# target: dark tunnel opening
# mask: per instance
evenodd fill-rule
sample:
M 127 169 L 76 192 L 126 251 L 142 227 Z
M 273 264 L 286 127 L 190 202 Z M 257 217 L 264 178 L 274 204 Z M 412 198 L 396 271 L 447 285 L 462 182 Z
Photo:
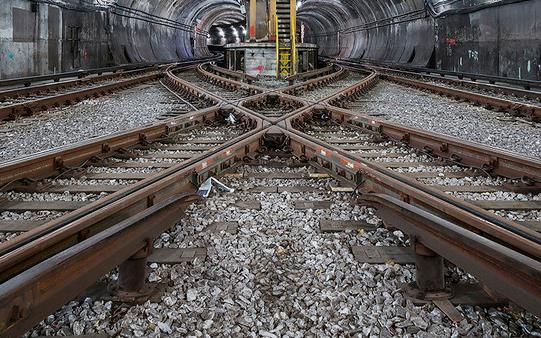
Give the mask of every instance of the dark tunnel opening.
M 433 68 L 446 71 L 456 71 L 534 80 L 540 80 L 541 66 L 541 29 L 531 29 L 539 26 L 540 1 L 477 0 L 467 3 L 438 0 L 388 0 L 338 1 L 304 0 L 297 2 L 298 11 L 297 15 L 298 27 L 302 27 L 302 38 L 304 42 L 317 44 L 319 55 L 344 59 Z M 0 78 L 5 78 L 97 67 L 116 64 L 178 60 L 201 57 L 223 52 L 223 45 L 246 39 L 246 0 L 162 0 L 158 1 L 100 0 L 92 1 L 60 0 L 5 0 L 0 12 L 9 28 L 2 31 L 0 53 L 5 56 L 0 61 Z M 78 60 L 69 59 L 70 47 L 77 42 Z M 17 66 L 15 60 L 38 58 L 39 62 Z M 71 28 L 81 32 L 76 42 L 68 33 Z

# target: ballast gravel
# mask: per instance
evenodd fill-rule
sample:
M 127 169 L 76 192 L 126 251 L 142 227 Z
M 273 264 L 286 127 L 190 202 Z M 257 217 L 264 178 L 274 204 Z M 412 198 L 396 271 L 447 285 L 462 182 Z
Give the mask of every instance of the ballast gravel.
M 134 88 L 112 94 L 101 98 L 86 100 L 74 105 L 40 113 L 38 116 L 17 121 L 7 122 L 0 125 L 0 162 L 34 154 L 49 149 L 65 146 L 86 140 L 127 130 L 145 125 L 155 121 L 157 117 L 174 109 L 178 105 L 171 103 L 176 98 L 159 84 L 138 86 Z
M 57 201 L 80 202 L 91 202 L 95 201 L 100 198 L 107 196 L 107 193 L 94 194 L 80 193 L 71 193 L 67 192 L 61 193 L 49 193 L 45 192 L 41 193 L 32 193 L 14 192 L 10 192 L 0 193 L 0 198 L 4 198 L 8 200 L 15 201 L 41 201 L 45 202 L 50 201 Z
M 208 247 L 207 260 L 170 266 L 150 264 L 149 281 L 169 284 L 160 301 L 131 306 L 90 298 L 71 302 L 39 324 L 28 336 L 104 333 L 116 337 L 415 337 L 462 337 L 541 336 L 541 319 L 514 308 L 483 308 L 468 306 L 457 307 L 465 318 L 457 324 L 451 323 L 439 309 L 432 305 L 416 306 L 406 299 L 400 289 L 401 284 L 414 281 L 415 272 L 414 265 L 380 264 L 363 264 L 355 261 L 350 250 L 351 245 L 405 246 L 409 243 L 404 233 L 380 228 L 374 231 L 351 231 L 329 234 L 319 233 L 319 221 L 323 219 L 364 220 L 377 226 L 381 223 L 370 208 L 350 205 L 350 195 L 323 190 L 311 193 L 251 194 L 244 191 L 250 186 L 293 185 L 303 184 L 321 188 L 337 183 L 326 180 L 248 180 L 228 176 L 221 181 L 237 190 L 233 193 L 214 193 L 204 201 L 188 208 L 186 217 L 177 226 L 162 234 L 155 242 L 155 247 Z M 332 200 L 331 210 L 295 210 L 291 201 L 300 200 Z M 239 221 L 238 234 L 206 232 L 204 228 L 216 221 Z M 262 210 L 241 210 L 231 204 L 240 200 L 261 202 Z M 449 280 L 471 282 L 472 277 L 453 267 L 447 274 Z M 110 273 L 108 280 L 115 280 L 117 273 Z
M 34 221 L 38 221 L 51 220 L 60 217 L 65 214 L 65 212 L 47 211 L 35 211 L 37 212 L 26 211 L 21 213 L 6 211 L 0 213 L 0 221 L 27 221 L 31 220 Z M 0 232 L 0 243 L 2 243 L 12 239 L 23 233 L 21 232 L 10 232 L 8 233 L 4 232 Z
M 362 80 L 366 75 L 361 73 L 355 72 L 348 72 L 344 78 L 338 80 L 321 87 L 317 87 L 302 94 L 301 93 L 301 98 L 313 101 L 319 101 L 328 97 L 332 95 L 345 88 L 349 87 Z
M 364 114 L 381 115 L 381 117 L 390 121 L 463 139 L 537 158 L 541 157 L 541 123 L 525 123 L 515 119 L 509 114 L 492 111 L 466 102 L 460 102 L 434 94 L 425 92 L 386 81 L 380 81 L 374 88 L 348 109 Z
M 491 186 L 500 186 L 506 183 L 510 183 L 510 180 L 499 176 L 495 177 L 491 177 L 475 176 L 476 177 L 453 178 L 448 177 L 444 177 L 426 178 L 418 179 L 419 182 L 425 183 L 431 185 L 454 186 L 484 186 L 482 185 Z
M 455 84 L 439 81 L 427 81 L 425 78 L 424 82 L 447 88 L 455 88 L 460 90 L 464 90 L 485 95 L 496 97 L 507 100 L 535 106 L 541 106 L 541 101 L 538 99 L 529 98 L 518 95 L 513 95 L 505 93 L 500 90 L 496 87 L 493 87 L 491 90 L 478 88 L 475 84 L 467 85 L 461 85 Z

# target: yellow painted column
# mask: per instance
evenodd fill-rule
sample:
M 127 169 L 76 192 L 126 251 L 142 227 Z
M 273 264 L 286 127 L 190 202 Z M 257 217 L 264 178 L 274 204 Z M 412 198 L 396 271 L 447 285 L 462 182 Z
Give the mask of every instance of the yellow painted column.
M 269 35 L 270 41 L 275 41 L 277 32 L 276 31 L 276 23 L 275 25 L 276 19 L 276 0 L 271 0 L 270 2 L 269 15 Z
M 249 37 L 250 41 L 255 41 L 256 39 L 256 31 L 257 19 L 257 15 L 256 8 L 257 10 L 256 0 L 250 0 L 249 17 Z
M 290 0 L 290 15 L 291 25 L 290 23 L 291 30 L 290 35 L 291 33 L 291 52 L 292 56 L 291 75 L 295 75 L 297 72 L 297 59 L 296 36 L 296 0 Z

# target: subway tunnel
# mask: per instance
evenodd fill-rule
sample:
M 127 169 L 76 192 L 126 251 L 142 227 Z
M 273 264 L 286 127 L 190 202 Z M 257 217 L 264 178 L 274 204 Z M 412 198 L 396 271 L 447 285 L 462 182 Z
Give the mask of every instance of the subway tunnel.
M 521 1 L 497 0 L 454 1 L 448 0 L 305 0 L 297 2 L 299 26 L 303 26 L 305 41 L 317 44 L 320 56 L 432 68 L 442 70 L 535 80 L 541 79 L 541 34 L 540 23 L 541 3 L 535 0 Z M 182 60 L 210 55 L 206 40 L 218 39 L 216 27 L 241 26 L 245 20 L 239 0 L 216 1 L 212 0 L 106 1 L 4 0 L 0 13 L 2 20 L 0 55 L 0 77 L 5 78 L 131 63 Z
M 0 338 L 23 337 L 181 337 L 326 338 L 541 337 L 541 0 L 0 0 Z

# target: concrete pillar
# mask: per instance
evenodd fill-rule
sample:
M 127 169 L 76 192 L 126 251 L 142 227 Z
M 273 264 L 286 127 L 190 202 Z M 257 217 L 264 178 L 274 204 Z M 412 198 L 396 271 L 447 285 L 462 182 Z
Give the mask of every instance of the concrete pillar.
M 253 42 L 256 41 L 256 35 L 257 15 L 257 0 L 250 0 L 249 5 L 249 15 L 248 19 L 249 33 L 249 40 Z
M 272 41 L 276 41 L 276 0 L 270 0 L 269 19 L 269 40 Z
M 119 265 L 118 291 L 120 297 L 135 297 L 143 295 L 146 284 L 146 276 L 147 272 L 146 267 L 148 258 L 150 255 L 152 247 L 147 245 L 147 247 L 143 248 Z
M 416 259 L 416 282 L 418 289 L 424 293 L 442 292 L 441 291 L 445 290 L 445 279 L 443 258 L 422 244 L 417 242 L 418 243 L 414 243 L 414 247 Z
M 119 269 L 119 278 L 118 282 L 119 286 L 119 290 L 123 292 L 135 293 L 141 291 L 145 285 L 146 274 L 146 270 L 147 256 L 142 258 L 131 258 L 120 264 Z

